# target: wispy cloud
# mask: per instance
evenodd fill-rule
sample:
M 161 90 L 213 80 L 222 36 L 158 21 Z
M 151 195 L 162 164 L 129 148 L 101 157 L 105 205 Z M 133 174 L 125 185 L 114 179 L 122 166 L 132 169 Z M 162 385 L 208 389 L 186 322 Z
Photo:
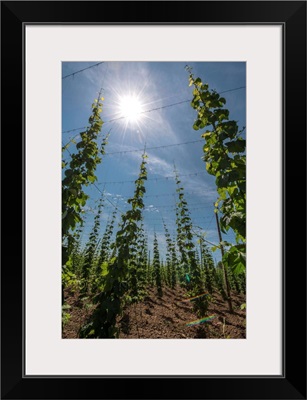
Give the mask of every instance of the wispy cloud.
M 151 205 L 148 206 L 146 206 L 144 210 L 145 212 L 152 213 L 159 213 L 158 207 L 157 209 L 155 206 Z
M 216 200 L 217 196 L 217 192 L 212 186 L 205 182 L 204 183 L 204 178 L 202 174 L 193 177 L 189 177 L 189 178 L 185 183 L 185 190 L 193 192 L 195 195 L 195 197 L 199 197 L 203 200 L 207 201 L 207 200 L 212 202 Z
M 148 155 L 148 171 L 154 174 L 159 175 L 163 177 L 174 176 L 174 166 L 169 162 L 157 156 L 156 156 L 149 152 Z

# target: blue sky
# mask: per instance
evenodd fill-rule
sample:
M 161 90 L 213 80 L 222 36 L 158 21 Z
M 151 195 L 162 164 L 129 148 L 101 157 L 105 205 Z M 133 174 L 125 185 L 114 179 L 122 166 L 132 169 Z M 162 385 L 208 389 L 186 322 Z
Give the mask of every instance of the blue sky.
M 149 248 L 152 252 L 153 232 L 157 233 L 161 256 L 165 250 L 165 239 L 162 218 L 164 219 L 171 235 L 175 236 L 176 232 L 174 204 L 177 199 L 173 170 L 175 164 L 180 176 L 185 192 L 193 224 L 206 232 L 205 239 L 217 244 L 218 240 L 213 204 L 217 197 L 215 178 L 206 172 L 202 149 L 204 142 L 201 138 L 201 131 L 194 131 L 192 127 L 196 114 L 189 102 L 192 98 L 192 88 L 188 86 L 188 74 L 184 67 L 188 64 L 192 67 L 195 77 L 199 77 L 213 89 L 223 93 L 226 103 L 225 107 L 230 111 L 230 119 L 236 120 L 240 128 L 246 125 L 246 88 L 246 65 L 242 62 L 105 62 L 62 80 L 62 141 L 64 145 L 74 137 L 78 141 L 80 128 L 88 125 L 88 119 L 91 113 L 91 106 L 101 87 L 104 99 L 101 117 L 104 122 L 102 133 L 110 132 L 109 142 L 105 150 L 110 155 L 105 155 L 96 172 L 98 180 L 96 184 L 110 201 L 106 201 L 101 221 L 101 230 L 103 234 L 106 222 L 114 209 L 110 202 L 117 205 L 122 212 L 128 209 L 127 199 L 133 196 L 134 188 L 134 181 L 137 177 L 141 160 L 142 150 L 146 144 L 148 159 L 147 167 L 148 175 L 145 198 L 144 225 L 149 237 Z M 97 211 L 97 202 L 101 194 L 94 186 L 85 190 L 91 196 L 85 208 L 86 219 L 84 234 L 84 240 L 91 229 L 94 216 Z M 100 60 L 89 62 L 66 62 L 62 64 L 62 77 L 98 63 Z M 123 117 L 125 112 L 121 106 L 125 100 L 132 104 L 134 98 L 138 99 L 141 112 L 136 120 Z M 234 242 L 234 235 L 230 232 L 223 239 Z M 218 249 L 213 255 L 217 262 L 221 259 Z M 63 160 L 69 160 L 69 154 L 66 150 L 63 155 Z M 68 151 L 75 152 L 75 146 L 71 143 Z M 117 221 L 121 221 L 119 211 Z M 99 139 L 100 144 L 103 135 Z

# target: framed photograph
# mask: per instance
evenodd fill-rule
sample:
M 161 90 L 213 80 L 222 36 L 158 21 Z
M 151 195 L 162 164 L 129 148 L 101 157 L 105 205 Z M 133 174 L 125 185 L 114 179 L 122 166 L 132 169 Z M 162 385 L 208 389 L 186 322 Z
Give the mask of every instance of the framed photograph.
M 305 222 L 306 146 L 306 2 L 300 1 L 248 2 L 219 1 L 175 2 L 24 2 L 2 1 L 1 6 L 2 46 L 2 156 L 5 162 L 2 177 L 4 221 L 7 213 L 7 229 L 22 221 L 22 257 L 15 258 L 16 229 L 10 229 L 2 263 L 2 362 L 1 395 L 3 399 L 147 399 L 277 399 L 306 399 L 306 283 L 305 234 L 296 231 Z M 6 193 L 18 186 L 13 179 L 19 158 L 21 162 L 22 213 L 18 215 L 21 195 Z

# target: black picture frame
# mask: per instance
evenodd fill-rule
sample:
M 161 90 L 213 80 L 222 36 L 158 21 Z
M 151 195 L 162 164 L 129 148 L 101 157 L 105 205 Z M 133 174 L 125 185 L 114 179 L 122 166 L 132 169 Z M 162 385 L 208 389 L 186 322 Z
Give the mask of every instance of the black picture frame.
M 306 217 L 306 31 L 306 1 L 300 1 L 205 1 L 153 2 L 57 1 L 1 1 L 1 56 L 2 115 L 1 132 L 2 154 L 2 237 L 1 323 L 1 395 L 3 399 L 163 399 L 306 399 L 306 261 L 305 252 L 306 244 L 305 229 L 302 233 L 297 230 L 305 225 Z M 284 33 L 284 60 L 283 183 L 284 192 L 283 205 L 283 267 L 284 293 L 283 376 L 183 377 L 179 376 L 153 377 L 136 376 L 132 377 L 53 377 L 49 376 L 31 377 L 23 376 L 24 354 L 24 304 L 25 232 L 24 219 L 25 195 L 24 146 L 25 142 L 24 123 L 24 82 L 23 78 L 24 54 L 23 32 L 26 24 L 168 24 L 172 25 L 205 24 L 282 24 Z M 16 238 L 22 224 L 22 247 Z M 15 250 L 17 242 L 22 252 L 18 258 Z M 268 207 L 274 207 L 268 200 Z

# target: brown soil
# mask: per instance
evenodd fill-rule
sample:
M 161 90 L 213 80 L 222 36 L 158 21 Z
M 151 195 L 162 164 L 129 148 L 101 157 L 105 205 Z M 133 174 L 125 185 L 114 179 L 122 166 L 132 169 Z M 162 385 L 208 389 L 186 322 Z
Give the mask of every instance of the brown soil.
M 133 339 L 138 338 L 147 339 L 176 339 L 180 338 L 185 339 L 193 338 L 234 339 L 246 337 L 246 311 L 240 309 L 241 304 L 245 303 L 245 295 L 232 294 L 233 307 L 234 311 L 232 315 L 229 312 L 227 302 L 224 301 L 219 293 L 214 293 L 208 309 L 207 316 L 216 316 L 211 321 L 190 327 L 185 324 L 198 319 L 193 309 L 193 301 L 186 301 L 186 292 L 183 288 L 179 287 L 173 290 L 164 286 L 162 298 L 157 297 L 156 289 L 148 288 L 148 294 L 142 302 L 127 306 L 122 317 L 118 319 L 118 326 L 120 329 L 120 338 L 127 339 Z M 95 306 L 91 304 L 89 298 L 80 301 L 77 293 L 66 291 L 65 296 L 65 303 L 71 305 L 70 309 L 66 310 L 70 315 L 69 320 L 65 323 L 63 333 L 63 338 L 77 338 L 80 327 L 84 325 L 90 316 Z

